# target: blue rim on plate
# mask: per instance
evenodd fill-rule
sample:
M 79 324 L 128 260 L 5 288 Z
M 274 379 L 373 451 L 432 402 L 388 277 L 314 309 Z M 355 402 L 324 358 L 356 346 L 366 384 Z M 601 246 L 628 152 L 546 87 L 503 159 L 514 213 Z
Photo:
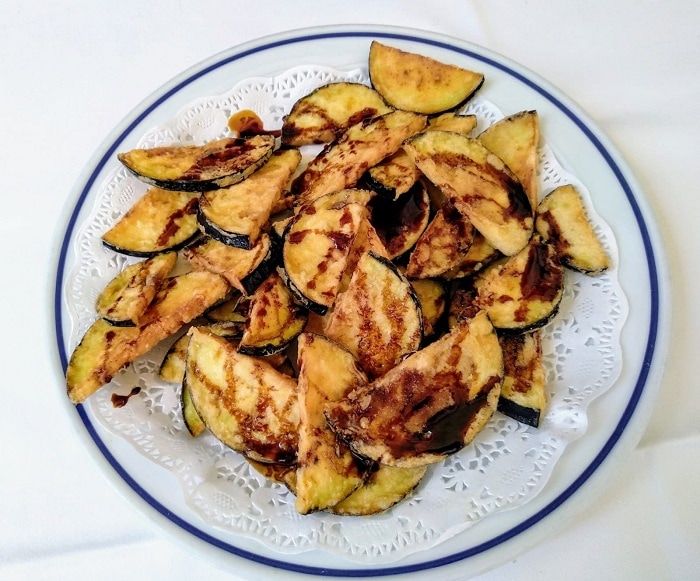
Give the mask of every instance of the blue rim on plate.
M 82 405 L 76 406 L 77 413 L 89 436 L 107 461 L 128 486 L 152 507 L 175 525 L 216 548 L 257 563 L 298 573 L 347 577 L 384 576 L 418 572 L 458 562 L 488 551 L 523 533 L 554 512 L 586 483 L 615 448 L 630 422 L 646 389 L 653 360 L 657 354 L 661 292 L 659 285 L 658 261 L 649 227 L 632 187 L 615 157 L 577 113 L 552 92 L 503 62 L 450 42 L 418 36 L 420 30 L 413 33 L 371 30 L 367 27 L 362 30 L 327 29 L 323 32 L 303 31 L 289 37 L 275 38 L 225 54 L 185 77 L 148 105 L 108 146 L 87 178 L 69 218 L 60 249 L 54 294 L 54 317 L 57 347 L 61 365 L 65 375 L 68 359 L 64 340 L 64 324 L 62 312 L 63 289 L 67 256 L 80 211 L 105 164 L 112 160 L 120 144 L 152 111 L 196 80 L 234 61 L 268 50 L 302 42 L 338 38 L 381 38 L 420 43 L 461 54 L 496 68 L 532 89 L 548 101 L 574 123 L 596 149 L 614 175 L 624 193 L 634 215 L 643 243 L 650 284 L 650 318 L 644 355 L 631 396 L 614 430 L 595 457 L 573 482 L 548 504 L 516 526 L 483 542 L 449 555 L 420 563 L 379 568 L 337 569 L 296 564 L 254 553 L 218 539 L 180 518 L 145 490 L 125 469 L 114 456 L 101 438 Z

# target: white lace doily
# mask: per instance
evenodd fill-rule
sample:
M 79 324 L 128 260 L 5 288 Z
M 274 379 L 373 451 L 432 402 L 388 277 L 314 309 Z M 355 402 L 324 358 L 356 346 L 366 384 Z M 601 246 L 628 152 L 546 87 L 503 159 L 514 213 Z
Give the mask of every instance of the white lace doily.
M 540 183 L 542 195 L 562 184 L 573 183 L 583 196 L 590 217 L 613 262 L 612 270 L 595 278 L 567 271 L 565 296 L 556 318 L 542 332 L 549 399 L 548 411 L 539 429 L 529 428 L 497 412 L 473 444 L 439 465 L 434 465 L 413 495 L 384 514 L 368 517 L 341 517 L 323 513 L 301 516 L 294 509 L 294 497 L 285 488 L 260 476 L 240 455 L 228 449 L 207 433 L 195 439 L 189 436 L 179 410 L 179 388 L 158 380 L 157 372 L 170 340 L 120 373 L 109 386 L 97 392 L 85 404 L 103 427 L 132 445 L 135 450 L 176 477 L 189 507 L 202 521 L 203 525 L 257 540 L 268 549 L 287 554 L 320 549 L 363 564 L 390 563 L 443 542 L 494 513 L 519 506 L 533 498 L 542 489 L 568 443 L 586 433 L 588 404 L 612 386 L 621 371 L 620 332 L 629 308 L 617 278 L 617 246 L 611 230 L 594 211 L 586 187 L 562 168 L 546 143 L 545 134 L 540 151 Z M 294 102 L 312 89 L 333 80 L 369 81 L 366 70 L 339 71 L 319 66 L 301 66 L 273 78 L 255 78 L 242 81 L 226 94 L 203 98 L 182 109 L 173 121 L 149 131 L 138 144 L 142 147 L 179 143 L 200 143 L 224 136 L 228 117 L 238 109 L 253 109 L 268 128 L 278 128 Z M 73 350 L 95 317 L 94 302 L 104 285 L 133 260 L 104 248 L 99 238 L 147 188 L 120 168 L 116 170 L 98 187 L 94 208 L 77 235 L 76 266 L 69 275 L 66 290 L 70 329 L 69 350 Z M 477 133 L 503 116 L 494 104 L 477 99 L 466 110 L 478 116 Z M 112 392 L 127 393 L 138 384 L 142 391 L 123 408 L 115 408 L 110 399 Z

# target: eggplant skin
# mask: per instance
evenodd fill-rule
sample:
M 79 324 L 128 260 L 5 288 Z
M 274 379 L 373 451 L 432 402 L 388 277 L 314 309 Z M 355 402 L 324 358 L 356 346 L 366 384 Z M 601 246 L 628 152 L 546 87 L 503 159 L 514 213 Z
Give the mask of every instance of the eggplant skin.
M 226 138 L 200 146 L 179 145 L 133 150 L 118 154 L 118 160 L 139 180 L 162 189 L 189 192 L 200 192 L 229 186 L 243 180 L 264 164 L 273 153 L 275 138 L 269 135 L 257 135 L 250 138 Z

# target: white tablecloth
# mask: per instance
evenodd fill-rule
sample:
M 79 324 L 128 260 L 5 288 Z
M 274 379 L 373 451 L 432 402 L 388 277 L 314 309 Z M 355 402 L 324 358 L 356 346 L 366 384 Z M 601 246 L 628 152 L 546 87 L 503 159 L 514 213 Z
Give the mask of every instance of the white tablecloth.
M 58 3 L 5 0 L 0 8 L 0 153 L 4 210 L 0 218 L 4 243 L 0 307 L 2 311 L 3 411 L 0 423 L 0 579 L 240 579 L 239 571 L 220 571 L 199 555 L 174 542 L 117 491 L 92 460 L 59 399 L 65 397 L 56 361 L 52 323 L 53 245 L 56 241 L 57 219 L 82 168 L 108 133 L 139 101 L 184 69 L 231 46 L 265 35 L 308 26 L 331 24 L 389 24 L 430 30 L 474 42 L 502 54 L 535 71 L 576 100 L 621 151 L 645 191 L 664 238 L 671 277 L 674 326 L 661 390 L 648 426 L 639 443 L 595 501 L 584 512 L 525 553 L 484 574 L 480 579 L 688 579 L 700 576 L 700 383 L 695 373 L 700 335 L 700 303 L 694 295 L 700 264 L 698 235 L 700 164 L 697 160 L 700 117 L 695 109 L 700 98 L 700 4 L 681 0 L 594 2 L 528 0 L 448 1 L 387 0 L 276 2 L 270 0 L 175 2 L 162 0 L 91 3 L 68 0 Z

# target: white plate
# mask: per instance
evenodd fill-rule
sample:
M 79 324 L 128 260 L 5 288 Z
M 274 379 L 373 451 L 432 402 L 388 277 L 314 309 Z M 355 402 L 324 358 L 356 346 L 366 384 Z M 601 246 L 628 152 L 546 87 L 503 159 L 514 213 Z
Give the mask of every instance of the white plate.
M 342 559 L 325 547 L 294 551 L 275 550 L 253 535 L 233 533 L 202 519 L 185 499 L 171 471 L 135 450 L 129 439 L 114 438 L 114 425 L 105 425 L 97 404 L 67 407 L 110 476 L 175 535 L 220 561 L 253 573 L 289 578 L 292 572 L 343 576 L 416 575 L 439 566 L 441 578 L 462 578 L 509 559 L 532 544 L 552 526 L 576 513 L 615 469 L 615 463 L 633 447 L 646 424 L 662 366 L 668 320 L 663 257 L 657 234 L 643 196 L 627 168 L 601 132 L 572 102 L 540 78 L 507 59 L 458 40 L 416 30 L 363 27 L 333 27 L 292 32 L 236 47 L 185 72 L 145 101 L 108 137 L 76 185 L 74 209 L 68 219 L 58 261 L 55 306 L 58 351 L 64 370 L 76 336 L 74 305 L 68 296 L 72 273 L 81 259 L 78 244 L 95 215 L 96 200 L 119 169 L 115 154 L 149 140 L 154 127 L 166 127 L 185 108 L 205 96 L 223 94 L 242 79 L 276 77 L 297 66 L 311 63 L 347 71 L 365 67 L 369 43 L 374 39 L 484 72 L 488 81 L 478 95 L 507 113 L 532 108 L 539 112 L 546 141 L 562 165 L 585 186 L 602 221 L 611 228 L 611 237 L 624 255 L 615 269 L 615 278 L 629 301 L 629 316 L 614 334 L 619 343 L 612 351 L 616 371 L 609 389 L 585 410 L 585 436 L 568 443 L 552 474 L 540 484 L 535 497 L 506 511 L 494 511 L 475 526 L 448 535 L 424 549 L 385 559 Z

